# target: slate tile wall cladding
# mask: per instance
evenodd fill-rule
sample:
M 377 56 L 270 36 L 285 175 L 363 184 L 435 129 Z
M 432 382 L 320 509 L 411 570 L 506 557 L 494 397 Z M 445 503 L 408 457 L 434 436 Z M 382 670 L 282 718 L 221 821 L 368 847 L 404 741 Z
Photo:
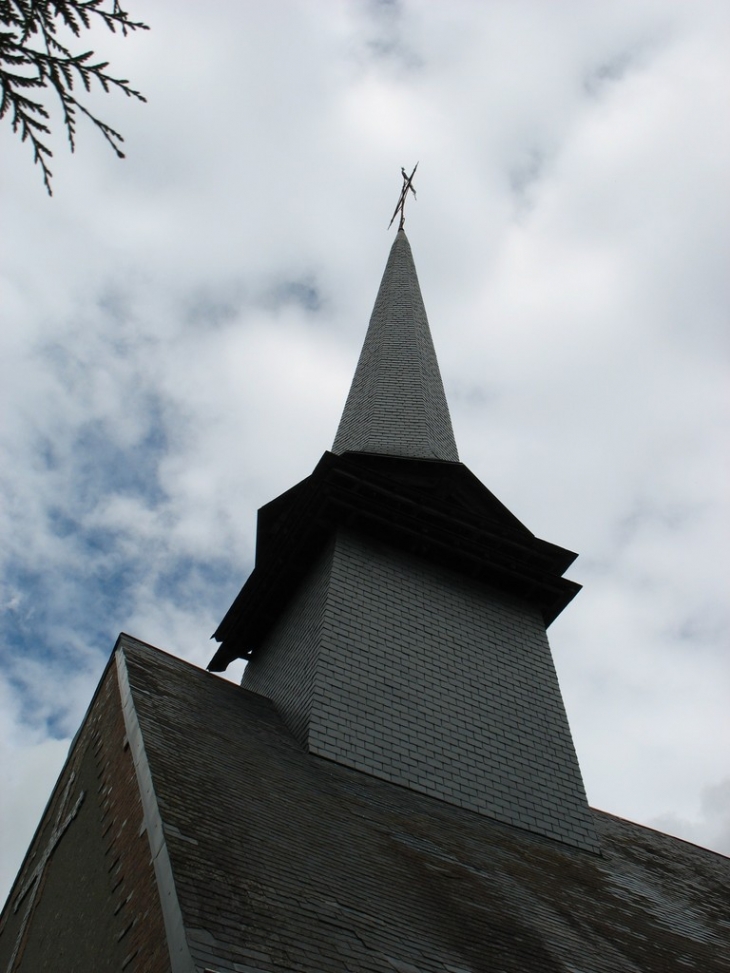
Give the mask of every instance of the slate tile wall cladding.
M 272 699 L 289 728 L 299 742 L 306 747 L 315 675 L 331 569 L 332 549 L 330 545 L 283 613 L 267 639 L 265 650 L 257 652 L 246 667 L 242 682 L 243 687 Z
M 410 247 L 404 232 L 400 231 L 394 241 L 380 286 L 359 360 L 333 447 L 333 452 L 360 451 L 395 455 L 458 461 L 458 454 L 441 377 Z
M 505 822 L 588 849 L 599 850 L 544 626 L 538 611 L 421 559 L 342 531 L 337 537 L 310 721 L 309 751 Z
M 543 623 L 537 611 L 434 564 L 342 531 L 289 605 L 282 618 L 245 670 L 243 687 L 271 698 L 295 737 L 313 753 L 519 827 L 593 851 L 599 849 Z

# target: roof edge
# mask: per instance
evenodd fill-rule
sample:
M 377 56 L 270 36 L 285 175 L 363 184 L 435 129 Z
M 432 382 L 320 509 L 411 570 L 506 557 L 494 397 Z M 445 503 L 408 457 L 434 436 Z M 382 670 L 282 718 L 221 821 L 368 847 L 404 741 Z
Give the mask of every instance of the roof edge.
M 730 854 L 698 843 L 698 842 L 667 831 L 663 831 L 658 827 L 637 821 L 632 818 L 623 817 L 615 813 L 598 808 L 589 805 L 589 809 L 592 814 L 609 818 L 621 824 L 651 832 L 671 841 L 676 841 L 693 848 L 710 856 L 730 861 Z
M 124 651 L 125 636 L 121 635 L 118 640 L 114 653 L 125 728 L 132 758 L 135 769 L 158 889 L 170 957 L 171 973 L 197 973 L 188 945 L 184 923 L 165 837 L 164 829 L 145 748 L 143 736 L 135 706 Z

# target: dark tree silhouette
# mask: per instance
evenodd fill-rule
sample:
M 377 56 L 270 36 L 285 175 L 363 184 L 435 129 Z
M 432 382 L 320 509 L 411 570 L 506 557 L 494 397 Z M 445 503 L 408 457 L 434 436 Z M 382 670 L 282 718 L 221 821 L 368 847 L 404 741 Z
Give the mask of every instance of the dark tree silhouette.
M 130 19 L 117 0 L 0 0 L 0 119 L 8 116 L 14 132 L 33 147 L 34 162 L 40 165 L 46 190 L 52 196 L 49 162 L 52 152 L 44 140 L 51 132 L 51 115 L 48 97 L 59 105 L 72 153 L 75 148 L 78 114 L 85 115 L 98 129 L 119 158 L 125 158 L 120 148 L 123 137 L 84 106 L 75 95 L 80 89 L 90 92 L 95 82 L 107 93 L 114 88 L 139 101 L 146 101 L 141 93 L 130 86 L 127 80 L 113 77 L 107 72 L 108 62 L 96 61 L 94 51 L 73 53 L 67 45 L 95 23 L 102 23 L 113 32 L 120 31 L 125 37 L 129 32 L 148 29 L 147 25 Z

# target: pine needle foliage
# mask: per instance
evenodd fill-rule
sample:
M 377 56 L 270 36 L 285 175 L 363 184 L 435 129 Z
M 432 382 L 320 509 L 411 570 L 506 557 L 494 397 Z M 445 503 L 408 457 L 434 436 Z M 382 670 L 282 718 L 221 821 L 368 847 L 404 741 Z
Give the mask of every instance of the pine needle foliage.
M 60 107 L 63 123 L 72 153 L 75 148 L 78 116 L 86 116 L 100 132 L 117 156 L 125 158 L 120 148 L 124 138 L 94 114 L 78 100 L 77 93 L 90 92 L 95 84 L 107 92 L 117 89 L 129 97 L 142 101 L 147 100 L 125 80 L 108 74 L 108 62 L 97 60 L 93 51 L 72 52 L 68 43 L 98 22 L 121 35 L 149 28 L 144 23 L 132 20 L 117 0 L 0 0 L 0 119 L 8 116 L 14 132 L 31 145 L 35 163 L 40 165 L 48 194 L 52 195 L 49 161 L 53 154 L 45 140 L 51 133 L 51 113 L 48 97 Z

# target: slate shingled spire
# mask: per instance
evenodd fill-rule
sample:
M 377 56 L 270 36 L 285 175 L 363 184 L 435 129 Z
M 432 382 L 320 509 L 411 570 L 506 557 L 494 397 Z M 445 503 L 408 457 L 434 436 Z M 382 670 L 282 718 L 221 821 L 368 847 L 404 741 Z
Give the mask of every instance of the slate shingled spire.
M 562 575 L 576 555 L 536 537 L 460 463 L 409 243 L 401 229 L 393 244 L 333 451 L 325 454 L 312 475 L 260 510 L 255 568 L 214 635 L 222 644 L 209 666 L 219 672 L 236 656 L 248 659 L 242 686 L 273 700 L 296 739 L 309 753 L 591 852 L 599 851 L 545 630 L 580 587 Z
M 409 242 L 403 230 L 399 230 L 391 249 L 355 374 L 333 446 L 333 453 L 359 452 L 455 462 L 459 460 L 447 403 Z

